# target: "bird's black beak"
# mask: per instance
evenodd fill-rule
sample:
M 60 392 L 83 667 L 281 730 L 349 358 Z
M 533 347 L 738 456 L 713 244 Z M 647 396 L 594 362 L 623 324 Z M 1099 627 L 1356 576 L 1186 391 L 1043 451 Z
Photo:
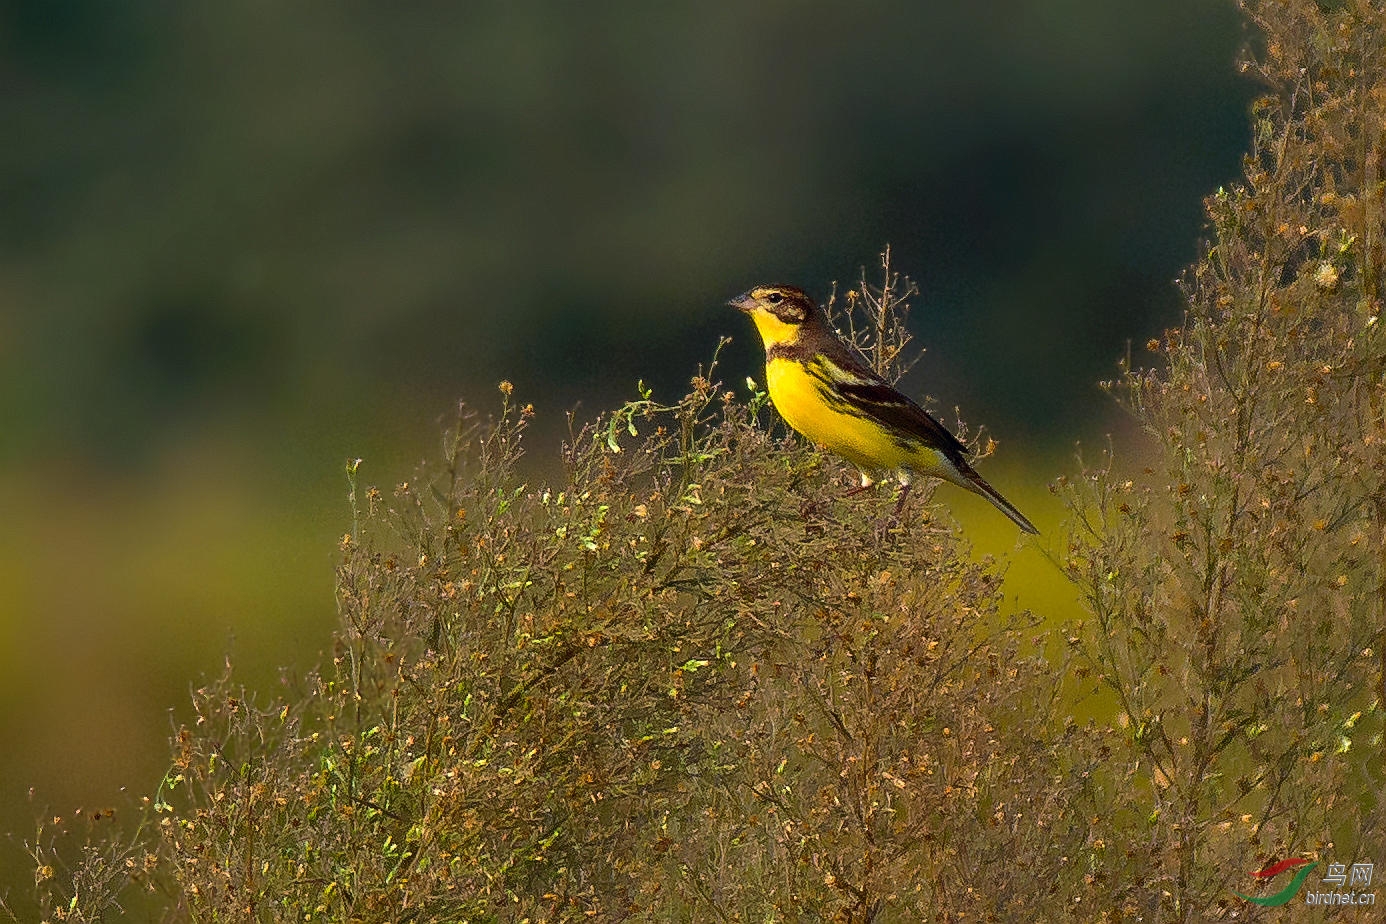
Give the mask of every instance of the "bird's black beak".
M 728 301 L 729 306 L 744 312 L 751 312 L 756 306 L 756 302 L 748 291 Z

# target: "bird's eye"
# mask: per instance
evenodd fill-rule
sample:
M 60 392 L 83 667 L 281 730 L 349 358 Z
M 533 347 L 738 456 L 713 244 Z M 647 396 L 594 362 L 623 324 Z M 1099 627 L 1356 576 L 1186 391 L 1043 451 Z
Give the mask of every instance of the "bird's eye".
M 784 296 L 778 292 L 771 292 L 766 297 L 767 301 L 772 304 L 778 304 L 783 300 Z

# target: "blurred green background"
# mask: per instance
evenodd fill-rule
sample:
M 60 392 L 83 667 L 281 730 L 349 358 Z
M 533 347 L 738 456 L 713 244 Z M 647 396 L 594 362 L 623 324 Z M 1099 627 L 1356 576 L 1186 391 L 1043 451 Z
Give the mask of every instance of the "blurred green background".
M 502 376 L 539 409 L 532 463 L 542 471 L 574 405 L 583 417 L 632 395 L 638 377 L 673 398 L 723 333 L 737 338 L 724 355 L 728 383 L 760 370 L 754 331 L 723 302 L 756 282 L 792 282 L 825 296 L 833 279 L 849 284 L 889 241 L 897 267 L 920 282 L 913 327 L 929 353 L 907 385 L 988 428 L 1002 445 L 986 474 L 1044 527 L 1059 517 L 1044 484 L 1069 467 L 1073 444 L 1112 428 L 1112 410 L 1094 386 L 1127 348 L 1180 317 L 1173 277 L 1196 256 L 1202 196 L 1238 175 L 1250 88 L 1233 66 L 1246 33 L 1224 0 L 997 0 L 976 4 L 609 3 L 489 4 L 72 3 L 14 0 L 0 6 L 0 829 L 24 837 L 36 809 L 100 808 L 152 790 L 167 762 L 165 740 L 199 677 L 218 672 L 228 652 L 248 683 L 272 693 L 282 668 L 311 666 L 330 641 L 336 541 L 349 526 L 342 463 L 361 455 L 365 479 L 391 485 L 437 451 L 439 424 L 459 396 L 490 408 Z M 8 883 L 28 880 L 18 851 L 0 843 Z M 1009 548 L 1015 535 L 998 516 L 986 526 Z

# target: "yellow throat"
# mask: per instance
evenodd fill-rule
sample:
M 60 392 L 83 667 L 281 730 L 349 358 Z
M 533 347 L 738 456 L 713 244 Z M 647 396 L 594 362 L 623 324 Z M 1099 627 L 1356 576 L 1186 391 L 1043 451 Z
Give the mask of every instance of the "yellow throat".
M 762 338 L 764 345 L 767 349 L 776 345 L 788 345 L 797 342 L 801 326 L 783 321 L 770 312 L 763 309 L 755 309 L 750 314 Z

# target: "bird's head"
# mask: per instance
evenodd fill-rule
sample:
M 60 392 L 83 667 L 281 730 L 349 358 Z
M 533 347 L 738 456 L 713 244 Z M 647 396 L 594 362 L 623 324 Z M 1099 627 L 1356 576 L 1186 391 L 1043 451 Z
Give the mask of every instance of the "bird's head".
M 792 286 L 778 285 L 757 286 L 731 300 L 728 304 L 750 315 L 759 330 L 767 350 L 773 346 L 797 343 L 802 329 L 816 322 L 818 310 L 815 304 L 803 290 Z

